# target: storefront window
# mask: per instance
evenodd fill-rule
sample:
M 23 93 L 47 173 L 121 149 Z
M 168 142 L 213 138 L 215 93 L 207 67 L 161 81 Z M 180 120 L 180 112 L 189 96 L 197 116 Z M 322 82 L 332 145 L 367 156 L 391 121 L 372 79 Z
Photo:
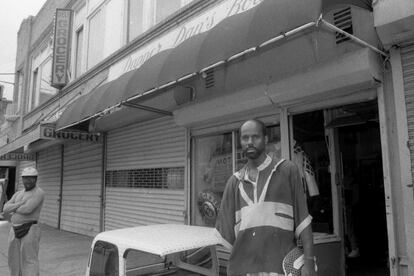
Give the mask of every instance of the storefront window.
M 195 159 L 194 163 L 195 167 L 194 184 L 193 202 L 195 215 L 193 219 L 195 225 L 203 225 L 214 226 L 214 225 L 220 202 L 227 180 L 233 173 L 232 137 L 233 135 L 231 132 L 212 136 L 195 138 Z
M 197 225 L 214 226 L 216 218 L 220 205 L 223 192 L 228 179 L 233 173 L 241 168 L 246 163 L 247 159 L 243 154 L 240 146 L 238 130 L 231 132 L 208 136 L 193 138 L 194 157 L 193 168 L 194 175 L 193 176 L 192 211 L 193 209 L 192 224 Z M 269 140 L 266 150 L 269 155 L 280 157 L 280 129 L 279 125 L 275 125 L 266 127 L 266 132 Z M 233 152 L 233 148 L 238 150 Z

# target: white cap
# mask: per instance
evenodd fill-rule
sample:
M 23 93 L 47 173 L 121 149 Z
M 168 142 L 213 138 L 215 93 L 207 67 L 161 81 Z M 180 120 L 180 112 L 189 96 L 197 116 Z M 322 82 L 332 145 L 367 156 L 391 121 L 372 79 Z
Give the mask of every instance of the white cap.
M 38 171 L 33 167 L 27 167 L 29 168 L 25 168 L 22 173 L 22 177 L 25 176 L 38 176 Z

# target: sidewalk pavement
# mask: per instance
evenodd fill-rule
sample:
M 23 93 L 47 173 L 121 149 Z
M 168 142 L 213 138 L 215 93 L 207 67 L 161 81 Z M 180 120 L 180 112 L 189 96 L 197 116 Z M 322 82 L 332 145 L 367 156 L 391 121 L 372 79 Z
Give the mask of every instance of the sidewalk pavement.
M 91 243 L 93 238 L 86 236 L 64 231 L 42 224 L 41 225 L 41 237 L 39 257 L 40 265 L 40 276 L 80 276 L 85 275 L 86 266 L 88 261 L 88 257 Z M 8 238 L 10 228 L 10 224 L 4 221 L 0 221 L 0 275 L 4 276 L 9 275 L 8 263 L 7 260 Z

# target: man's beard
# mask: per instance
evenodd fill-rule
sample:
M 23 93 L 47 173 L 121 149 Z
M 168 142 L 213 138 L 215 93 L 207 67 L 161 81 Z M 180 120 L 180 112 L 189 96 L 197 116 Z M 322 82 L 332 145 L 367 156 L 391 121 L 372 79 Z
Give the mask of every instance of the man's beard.
M 253 160 L 258 158 L 263 153 L 264 149 L 259 149 L 254 147 L 250 147 L 245 149 L 244 148 L 243 152 L 248 159 L 253 159 Z M 251 151 L 252 150 L 254 151 Z

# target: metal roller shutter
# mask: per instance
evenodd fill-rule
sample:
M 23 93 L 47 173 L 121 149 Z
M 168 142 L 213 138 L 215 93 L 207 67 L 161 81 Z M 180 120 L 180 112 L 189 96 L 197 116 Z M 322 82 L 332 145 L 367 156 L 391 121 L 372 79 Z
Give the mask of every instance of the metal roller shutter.
M 403 74 L 404 84 L 406 103 L 407 112 L 408 128 L 408 132 L 410 143 L 412 145 L 414 145 L 414 42 L 411 43 L 413 44 L 409 44 L 401 48 L 401 54 Z M 414 151 L 411 147 L 411 166 L 414 178 Z
M 63 194 L 61 221 L 61 229 L 81 234 L 94 236 L 100 231 L 100 201 L 102 177 L 102 144 L 98 144 L 77 142 L 72 144 L 65 144 L 64 151 Z
M 47 224 L 54 227 L 59 227 L 58 223 L 59 217 L 59 201 L 61 174 L 61 150 L 60 146 L 55 146 L 42 151 L 38 153 L 37 166 L 38 174 L 38 184 L 45 192 L 45 198 L 41 212 L 40 217 L 40 222 Z
M 108 188 L 106 195 L 106 221 L 105 219 L 106 230 L 139 225 L 145 225 L 165 223 L 170 223 L 183 224 L 184 198 L 184 190 L 163 191 L 163 190 L 119 188 Z
M 160 118 L 143 123 L 132 125 L 109 132 L 107 138 L 107 159 L 105 205 L 105 230 L 107 230 L 136 225 L 144 225 L 162 223 L 184 223 L 185 202 L 184 179 L 186 156 L 186 130 L 176 125 L 171 118 Z

